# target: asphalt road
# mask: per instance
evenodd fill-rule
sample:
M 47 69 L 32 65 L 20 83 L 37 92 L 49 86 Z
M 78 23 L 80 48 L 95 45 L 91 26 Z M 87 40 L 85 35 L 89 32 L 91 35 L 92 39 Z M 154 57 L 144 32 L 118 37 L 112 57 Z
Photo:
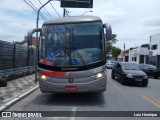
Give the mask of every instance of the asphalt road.
M 64 119 L 71 120 L 78 120 L 87 119 L 98 120 L 96 119 L 109 120 L 141 120 L 145 119 L 149 120 L 153 119 L 154 120 L 160 120 L 160 118 L 138 117 L 131 117 L 133 118 L 127 117 L 123 118 L 115 117 L 117 118 L 111 117 L 98 117 L 100 118 L 95 117 L 89 118 L 91 117 L 74 117 L 76 113 L 76 111 L 160 111 L 160 79 L 149 79 L 149 83 L 147 87 L 144 87 L 140 85 L 122 85 L 116 80 L 111 79 L 111 71 L 109 68 L 107 73 L 108 77 L 107 91 L 103 93 L 97 93 L 74 94 L 42 94 L 39 89 L 31 94 L 27 97 L 8 109 L 8 111 L 72 111 L 73 117 L 63 117 L 47 118 L 48 119 L 56 119 L 60 120 Z

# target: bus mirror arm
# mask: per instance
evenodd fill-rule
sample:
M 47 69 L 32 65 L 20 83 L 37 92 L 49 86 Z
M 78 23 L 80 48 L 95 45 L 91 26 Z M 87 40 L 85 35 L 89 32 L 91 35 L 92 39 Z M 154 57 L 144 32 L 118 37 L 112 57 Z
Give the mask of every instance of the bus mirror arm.
M 105 27 L 106 36 L 105 36 L 107 41 L 111 40 L 112 38 L 112 29 L 110 24 L 106 23 L 107 24 L 103 24 L 104 29 Z
M 41 29 L 39 28 L 35 28 L 37 29 L 33 29 L 29 30 L 28 35 L 27 33 L 27 37 L 28 45 L 31 46 L 32 46 L 32 35 L 36 32 L 41 32 Z

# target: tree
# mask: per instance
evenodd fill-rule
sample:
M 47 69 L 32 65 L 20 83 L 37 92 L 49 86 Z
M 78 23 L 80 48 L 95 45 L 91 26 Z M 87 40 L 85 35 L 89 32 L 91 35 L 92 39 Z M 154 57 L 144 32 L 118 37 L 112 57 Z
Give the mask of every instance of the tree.
M 144 44 L 140 46 L 143 47 L 148 47 L 146 48 L 150 49 L 150 45 L 148 44 Z
M 117 35 L 116 34 L 112 34 L 112 39 L 111 40 L 106 42 L 106 53 L 109 54 L 107 53 L 111 52 L 112 46 L 119 40 L 116 39 Z
M 115 57 L 115 58 L 117 62 L 117 58 L 120 53 L 121 53 L 121 49 L 117 47 L 113 46 L 111 50 L 112 56 Z

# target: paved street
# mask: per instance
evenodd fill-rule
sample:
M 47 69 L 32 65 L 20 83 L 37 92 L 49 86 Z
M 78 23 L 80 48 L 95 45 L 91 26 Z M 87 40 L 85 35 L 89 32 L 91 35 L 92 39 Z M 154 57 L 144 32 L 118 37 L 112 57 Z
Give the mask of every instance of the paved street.
M 39 90 L 39 89 L 34 92 L 24 99 L 20 101 L 9 109 L 7 110 L 10 111 L 74 111 L 76 114 L 76 111 L 160 111 L 160 79 L 149 79 L 149 83 L 147 87 L 143 87 L 139 85 L 130 86 L 126 85 L 125 86 L 120 84 L 117 80 L 112 80 L 110 76 L 111 71 L 109 68 L 108 73 L 108 80 L 107 91 L 103 93 L 90 94 L 84 93 L 86 94 L 42 94 Z M 66 117 L 58 118 L 57 117 L 53 119 L 65 119 L 80 120 L 85 118 L 79 118 L 81 117 L 64 118 Z M 99 119 L 105 119 L 103 120 L 110 119 L 108 120 L 116 119 L 120 119 L 120 118 L 106 118 L 100 117 Z M 124 118 L 126 119 L 124 120 L 128 120 L 132 119 L 134 120 L 137 118 Z M 153 120 L 159 120 L 159 118 L 153 118 Z M 143 119 L 147 119 L 145 118 L 140 118 L 140 120 Z M 96 119 L 98 118 L 94 117 L 92 119 Z M 149 120 L 152 118 L 146 118 Z M 125 119 L 121 118 L 123 120 Z M 47 118 L 50 119 L 52 118 Z

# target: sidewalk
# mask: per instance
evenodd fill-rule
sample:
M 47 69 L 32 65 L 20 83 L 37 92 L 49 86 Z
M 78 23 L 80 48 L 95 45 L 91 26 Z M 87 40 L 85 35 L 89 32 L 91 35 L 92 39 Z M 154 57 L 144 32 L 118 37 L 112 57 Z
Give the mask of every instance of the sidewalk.
M 34 80 L 35 78 L 34 74 L 32 75 L 31 75 L 20 78 L 9 81 L 8 82 L 6 87 L 0 87 L 0 108 L 6 104 L 7 103 L 21 95 L 27 92 L 33 88 L 39 85 L 38 84 L 37 82 L 36 85 Z

